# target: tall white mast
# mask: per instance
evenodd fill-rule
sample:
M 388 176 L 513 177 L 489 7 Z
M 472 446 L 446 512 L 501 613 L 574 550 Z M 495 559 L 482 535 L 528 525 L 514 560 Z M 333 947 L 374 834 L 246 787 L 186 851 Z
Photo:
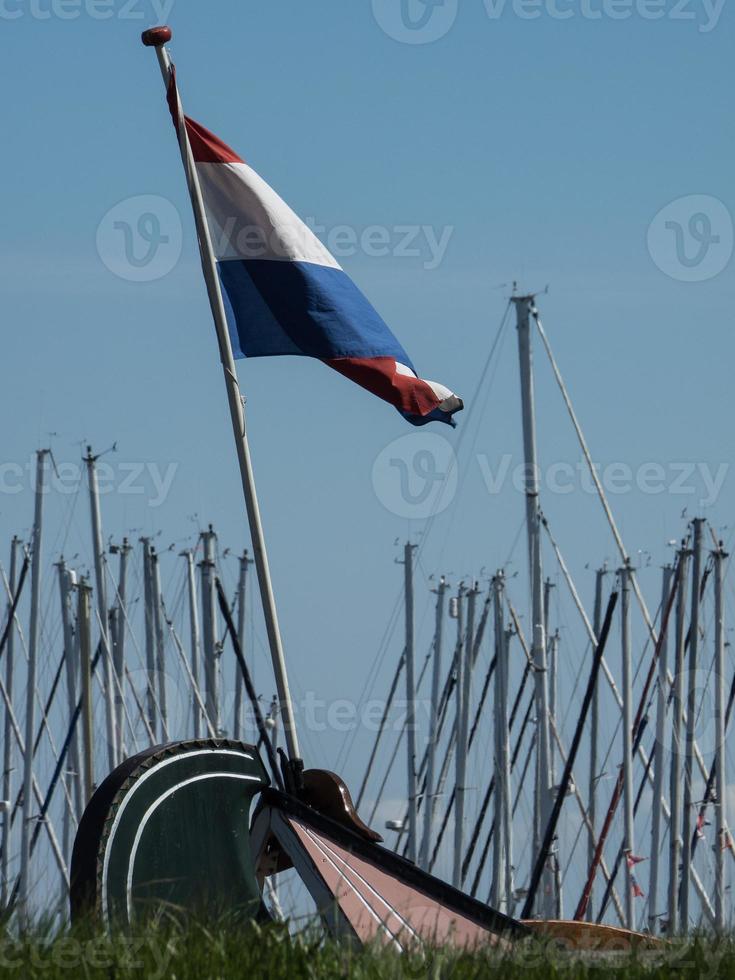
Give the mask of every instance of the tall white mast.
M 408 859 L 415 863 L 417 859 L 417 796 L 415 694 L 414 607 L 413 566 L 415 546 L 406 541 L 404 549 L 405 626 L 406 692 L 407 709 L 406 718 L 407 774 L 408 818 Z
M 247 584 L 247 572 L 250 561 L 247 550 L 245 550 L 239 560 L 239 570 L 237 598 L 237 631 L 240 648 L 244 656 L 246 649 L 246 606 Z M 235 692 L 233 718 L 233 738 L 239 740 L 242 736 L 243 677 L 239 668 L 235 673 Z
M 502 813 L 502 828 L 505 851 L 505 876 L 504 911 L 509 915 L 513 914 L 514 893 L 513 876 L 513 846 L 512 811 L 513 805 L 510 772 L 511 757 L 509 740 L 510 736 L 508 708 L 509 699 L 510 647 L 513 629 L 509 627 L 505 630 L 501 661 L 502 675 L 502 700 L 501 715 L 505 715 L 502 721 L 501 762 L 503 808 Z
M 715 870 L 716 880 L 715 907 L 716 927 L 720 935 L 724 934 L 726 928 L 725 899 L 727 891 L 725 864 L 725 854 L 730 848 L 728 837 L 726 814 L 728 789 L 726 771 L 725 646 L 723 595 L 723 561 L 727 558 L 721 542 L 714 552 L 715 628 L 715 677 L 716 689 L 715 712 L 716 741 L 715 800 L 716 832 L 715 839 Z
M 207 531 L 202 532 L 203 556 L 200 564 L 201 582 L 203 656 L 203 666 L 205 682 L 205 700 L 207 716 L 215 732 L 219 734 L 221 726 L 219 707 L 219 690 L 217 668 L 217 653 L 215 580 L 215 544 L 216 536 L 210 525 Z
M 535 311 L 534 296 L 512 297 L 516 310 L 520 372 L 525 470 L 525 490 L 532 615 L 532 658 L 534 666 L 536 723 L 537 727 L 537 782 L 534 812 L 534 854 L 539 852 L 541 829 L 547 826 L 553 803 L 553 790 L 551 782 L 548 681 L 543 601 L 543 574 L 541 556 L 539 493 L 539 477 L 536 440 L 533 369 L 530 329 L 530 315 Z M 547 865 L 542 883 L 542 913 L 551 918 L 551 902 L 553 894 L 553 878 Z
M 501 910 L 501 897 L 505 890 L 505 831 L 504 816 L 506 803 L 505 794 L 507 787 L 505 768 L 508 762 L 506 754 L 508 725 L 504 670 L 506 640 L 503 610 L 504 581 L 502 572 L 498 572 L 492 582 L 494 601 L 494 616 L 495 666 L 493 707 L 494 785 L 494 813 L 493 862 L 490 904 L 496 909 Z
M 92 679 L 91 668 L 91 632 L 90 603 L 91 589 L 83 578 L 77 587 L 77 616 L 78 646 L 80 662 L 80 681 L 82 700 L 81 720 L 82 724 L 83 769 L 84 805 L 88 804 L 94 790 L 94 751 L 93 728 Z
M 74 581 L 73 573 L 68 570 L 62 557 L 57 565 L 59 582 L 67 700 L 69 718 L 73 717 L 77 703 L 77 655 L 72 619 L 71 592 Z M 63 843 L 65 856 L 69 858 L 72 830 L 71 819 L 78 820 L 82 810 L 82 804 L 77 730 L 75 725 L 69 745 L 67 769 L 71 777 L 73 808 L 64 807 Z
M 632 863 L 635 848 L 634 837 L 634 795 L 632 769 L 633 719 L 632 702 L 633 701 L 630 624 L 630 568 L 627 564 L 620 569 L 621 597 L 622 674 L 623 678 L 623 793 L 624 815 L 624 837 L 623 856 L 625 863 L 625 905 L 626 927 L 631 930 L 635 928 L 635 920 Z
M 696 716 L 697 712 L 697 675 L 699 640 L 700 600 L 700 589 L 702 576 L 703 520 L 698 518 L 693 520 L 693 551 L 690 622 L 689 627 L 689 649 L 687 705 L 685 749 L 684 798 L 682 818 L 682 872 L 680 896 L 681 931 L 687 932 L 689 927 L 689 901 L 692 854 L 693 815 L 695 798 L 693 791 Z
M 665 731 L 668 687 L 667 678 L 668 654 L 668 628 L 666 634 L 660 639 L 658 669 L 657 705 L 656 710 L 656 740 L 654 752 L 654 777 L 651 836 L 651 857 L 648 900 L 649 906 L 648 924 L 650 933 L 656 936 L 659 920 L 658 893 L 661 839 L 661 819 L 663 807 L 664 787 Z M 673 569 L 670 565 L 666 565 L 663 570 L 661 613 L 662 630 L 670 599 Z
M 126 605 L 128 557 L 132 549 L 127 537 L 124 537 L 122 543 L 119 548 L 111 549 L 119 552 L 119 572 L 117 590 L 117 617 L 115 633 L 113 640 L 113 665 L 117 681 L 115 689 L 115 721 L 117 733 L 118 747 L 121 759 L 124 752 L 125 676 L 125 644 L 127 629 L 127 610 Z
M 159 558 L 155 549 L 151 549 L 151 565 L 153 608 L 153 619 L 155 635 L 156 663 L 156 676 L 158 684 L 158 702 L 161 725 L 161 735 L 162 741 L 169 741 L 165 652 L 165 638 L 163 626 L 163 613 Z
M 589 804 L 588 811 L 590 832 L 588 838 L 588 854 L 587 863 L 588 869 L 593 864 L 596 847 L 596 834 L 597 830 L 596 811 L 599 773 L 598 768 L 599 716 L 599 684 L 595 684 L 590 710 L 590 745 L 589 768 Z M 593 633 L 595 644 L 598 640 L 602 624 L 602 596 L 603 580 L 608 571 L 604 566 L 596 572 L 593 618 Z M 587 921 L 594 921 L 594 880 L 590 887 L 586 915 Z M 594 644 L 591 651 L 594 653 Z
M 146 671 L 147 682 L 146 695 L 146 713 L 149 731 L 153 740 L 157 729 L 156 666 L 156 645 L 152 563 L 152 548 L 149 537 L 140 538 L 143 548 L 144 608 Z
M 423 829 L 420 859 L 420 865 L 423 870 L 429 870 L 430 853 L 433 830 L 433 819 L 436 801 L 436 777 L 435 770 L 439 720 L 439 702 L 441 694 L 441 666 L 445 596 L 447 589 L 446 579 L 442 576 L 436 591 L 435 629 L 432 668 L 431 705 L 431 714 L 425 785 L 425 793 L 423 803 Z
M 478 592 L 477 585 L 474 583 L 467 593 L 467 625 L 463 637 L 460 633 L 457 655 L 457 698 L 455 790 L 455 808 L 453 882 L 454 887 L 461 887 L 462 879 L 462 863 L 464 856 L 464 823 L 467 771 L 468 741 L 472 661 L 476 600 Z M 458 620 L 458 626 L 461 631 L 462 618 L 460 613 Z M 461 605 L 461 586 L 458 607 Z
M 3 800 L 10 802 L 12 797 L 13 783 L 14 754 L 12 737 L 13 733 L 10 712 L 6 707 L 4 720 L 3 765 Z M 0 872 L 2 880 L 1 891 L 2 903 L 4 907 L 8 897 L 8 875 L 10 851 L 11 823 L 11 811 L 9 806 L 3 811 L 3 822 L 2 841 L 0 853 Z M 15 615 L 9 625 L 9 630 L 5 653 L 5 678 L 6 696 L 12 704 L 14 677 Z M 16 535 L 11 540 L 10 557 L 10 595 L 8 601 L 8 616 L 12 610 L 17 584 L 17 557 L 21 542 Z
M 200 736 L 202 715 L 196 692 L 200 682 L 200 636 L 199 615 L 197 601 L 195 568 L 193 551 L 191 549 L 181 553 L 186 560 L 187 566 L 187 582 L 190 624 L 190 665 L 193 681 L 192 701 L 193 723 L 193 735 L 197 740 Z
M 35 702 L 40 611 L 39 607 L 42 571 L 42 542 L 45 463 L 48 450 L 39 450 L 37 454 L 34 521 L 33 528 L 31 579 L 31 606 L 28 651 L 28 664 L 26 688 L 25 742 L 23 780 L 23 796 L 19 891 L 19 906 L 22 920 L 27 923 L 29 890 L 31 825 L 33 800 L 32 790 L 33 776 L 33 750 L 35 738 Z
M 680 930 L 679 909 L 679 878 L 681 867 L 682 841 L 681 832 L 681 807 L 682 803 L 681 778 L 682 744 L 681 746 L 684 691 L 684 659 L 686 639 L 685 630 L 686 606 L 686 592 L 689 560 L 691 552 L 683 546 L 678 553 L 679 582 L 676 604 L 676 624 L 674 682 L 672 705 L 670 785 L 670 831 L 668 905 L 668 936 L 676 935 Z
M 115 723 L 113 666 L 112 647 L 110 640 L 107 599 L 106 566 L 105 554 L 102 538 L 101 521 L 96 463 L 97 458 L 92 453 L 91 446 L 87 446 L 87 454 L 84 460 L 87 468 L 94 555 L 95 578 L 100 635 L 103 648 L 102 654 L 106 713 L 106 728 L 108 763 L 111 770 L 119 761 Z
M 464 598 L 466 594 L 464 583 L 460 581 L 457 591 L 457 596 L 450 601 L 450 613 L 456 620 L 456 642 L 453 663 L 455 690 L 455 718 L 452 739 L 455 749 L 455 793 L 459 782 L 458 741 L 463 708 L 462 701 L 464 689 L 465 653 L 466 641 L 464 631 Z M 457 841 L 461 831 L 457 825 L 457 809 L 455 800 L 455 818 L 452 884 L 457 888 L 460 882 L 461 868 L 461 840 Z M 444 778 L 448 768 L 451 754 L 447 752 L 442 774 Z M 441 778 L 439 786 L 444 785 Z
M 194 213 L 203 272 L 216 331 L 235 440 L 260 592 L 284 729 L 287 753 L 295 769 L 301 768 L 300 752 L 281 636 L 271 579 L 245 421 L 244 398 L 241 392 L 232 351 L 222 293 L 199 181 L 186 129 L 181 101 L 177 94 L 179 111 L 177 123 L 179 145 Z M 143 44 L 155 49 L 166 90 L 171 82 L 172 62 L 165 46 L 172 36 L 168 27 L 159 27 L 143 32 Z

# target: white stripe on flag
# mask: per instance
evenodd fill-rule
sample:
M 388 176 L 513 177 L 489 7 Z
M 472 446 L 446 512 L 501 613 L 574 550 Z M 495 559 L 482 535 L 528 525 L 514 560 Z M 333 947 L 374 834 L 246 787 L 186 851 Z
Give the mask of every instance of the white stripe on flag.
M 246 259 L 262 259 L 310 263 L 338 269 L 342 267 L 311 230 L 264 180 L 245 163 L 198 163 L 197 168 L 201 183 L 205 207 L 217 260 Z

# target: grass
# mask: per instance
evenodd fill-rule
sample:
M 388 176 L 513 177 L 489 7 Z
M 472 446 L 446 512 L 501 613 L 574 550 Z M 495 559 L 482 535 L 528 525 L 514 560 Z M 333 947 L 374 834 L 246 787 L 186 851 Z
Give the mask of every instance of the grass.
M 735 977 L 735 942 L 701 937 L 687 943 L 675 943 L 659 952 L 597 957 L 561 952 L 532 941 L 504 955 L 488 949 L 465 953 L 442 949 L 402 957 L 387 949 L 358 950 L 324 939 L 316 928 L 291 936 L 285 926 L 229 923 L 180 925 L 166 921 L 129 936 L 106 936 L 90 928 L 77 928 L 59 933 L 39 927 L 33 934 L 21 939 L 6 935 L 0 942 L 0 977 L 27 978 L 145 978 L 149 980 L 208 980 L 212 978 L 267 978 L 271 980 L 323 980 L 352 977 L 362 980 L 445 980 L 472 980 L 482 978 L 545 980 L 549 978 L 598 978 L 615 976 L 625 978 L 698 978 Z

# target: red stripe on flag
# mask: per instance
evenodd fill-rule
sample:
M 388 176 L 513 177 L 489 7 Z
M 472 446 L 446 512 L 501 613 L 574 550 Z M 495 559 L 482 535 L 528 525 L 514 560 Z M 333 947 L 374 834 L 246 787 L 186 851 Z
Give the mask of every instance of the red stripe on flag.
M 203 126 L 185 115 L 185 124 L 195 162 L 210 163 L 240 163 L 244 162 L 233 150 L 218 137 Z M 174 125 L 178 133 L 178 121 L 179 117 L 175 67 L 172 66 L 167 95 L 167 99 Z
M 387 357 L 364 358 L 349 358 L 329 359 L 324 362 L 343 375 L 372 393 L 390 403 L 400 411 L 411 415 L 426 416 L 439 406 L 440 400 L 428 384 L 417 377 L 397 374 L 395 359 Z
M 231 148 L 208 130 L 189 117 L 185 117 L 186 126 L 195 162 L 218 163 L 240 163 L 244 162 Z

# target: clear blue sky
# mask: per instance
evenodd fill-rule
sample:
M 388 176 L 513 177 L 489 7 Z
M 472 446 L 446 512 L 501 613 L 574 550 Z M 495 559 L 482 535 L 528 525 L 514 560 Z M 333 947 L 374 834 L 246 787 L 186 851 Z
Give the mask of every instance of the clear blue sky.
M 461 0 L 452 28 L 431 44 L 401 44 L 377 23 L 398 24 L 398 3 L 336 0 L 202 3 L 176 0 L 169 17 L 185 110 L 232 144 L 301 214 L 326 227 L 388 228 L 389 255 L 354 254 L 341 260 L 398 335 L 421 372 L 471 400 L 514 279 L 531 289 L 552 287 L 540 301 L 542 315 L 598 461 L 665 467 L 668 492 L 614 494 L 614 504 L 631 551 L 648 550 L 654 558 L 643 582 L 655 608 L 666 542 L 684 531 L 678 515 L 706 510 L 716 527 L 732 522 L 732 476 L 710 507 L 699 506 L 701 480 L 689 496 L 670 492 L 672 463 L 717 467 L 732 462 L 733 262 L 704 282 L 687 282 L 659 270 L 647 248 L 648 225 L 669 202 L 695 195 L 718 199 L 733 218 L 732 8 L 712 24 L 711 5 L 690 1 L 691 19 L 672 19 L 673 2 L 664 0 L 664 19 L 645 20 L 638 2 L 625 20 L 584 16 L 603 2 L 557 4 L 574 15 L 559 21 L 542 6 L 537 20 L 520 18 L 510 5 L 494 20 L 481 0 Z M 224 545 L 238 550 L 248 543 L 227 409 L 183 178 L 154 55 L 139 44 L 140 30 L 158 21 L 152 3 L 112 4 L 113 17 L 99 20 L 91 7 L 5 0 L 0 17 L 5 144 L 1 278 L 5 346 L 0 375 L 4 424 L 0 462 L 25 464 L 35 449 L 51 441 L 58 461 L 78 461 L 80 439 L 100 450 L 118 441 L 114 463 L 176 464 L 174 480 L 163 506 L 151 507 L 151 485 L 140 495 L 110 493 L 103 502 L 107 534 L 162 532 L 161 543 L 181 542 L 212 520 Z M 425 522 L 390 513 L 374 489 L 373 464 L 389 442 L 412 431 L 396 412 L 315 362 L 276 359 L 239 363 L 241 383 L 248 396 L 252 444 L 286 647 L 297 694 L 311 689 L 326 699 L 359 697 L 402 582 L 395 539 L 421 535 Z M 478 454 L 494 469 L 506 452 L 520 463 L 519 407 L 514 333 L 509 330 L 488 391 L 458 419 L 458 430 L 432 430 L 462 450 L 459 491 L 426 540 L 417 581 L 421 655 L 430 639 L 429 573 L 471 577 L 500 566 L 511 552 L 522 517 L 522 497 L 509 483 L 495 496 L 485 492 Z M 182 217 L 184 251 L 168 276 L 135 283 L 111 273 L 98 254 L 98 227 L 114 204 L 138 195 L 166 197 Z M 543 503 L 587 599 L 593 584 L 584 564 L 615 558 L 600 514 L 589 494 L 547 495 Z M 578 462 L 579 453 L 540 349 L 537 398 L 541 463 Z M 81 498 L 66 529 L 70 497 L 49 500 L 48 559 L 87 548 L 86 501 Z M 420 232 L 421 257 L 400 255 L 401 225 L 449 229 L 449 246 L 435 269 Z M 26 480 L 24 492 L 0 494 L 0 527 L 5 541 L 31 524 L 32 497 Z M 345 736 L 328 731 L 305 745 L 309 762 L 334 763 Z M 355 784 L 369 741 L 360 734 L 345 772 Z M 395 634 L 377 684 L 381 694 L 401 648 Z M 659 227 L 652 250 L 660 257 L 676 230 Z M 265 694 L 271 695 L 261 648 L 257 668 Z M 514 551 L 515 568 L 523 570 L 523 538 Z M 726 220 L 714 251 L 728 248 Z M 164 573 L 173 582 L 175 556 Z

